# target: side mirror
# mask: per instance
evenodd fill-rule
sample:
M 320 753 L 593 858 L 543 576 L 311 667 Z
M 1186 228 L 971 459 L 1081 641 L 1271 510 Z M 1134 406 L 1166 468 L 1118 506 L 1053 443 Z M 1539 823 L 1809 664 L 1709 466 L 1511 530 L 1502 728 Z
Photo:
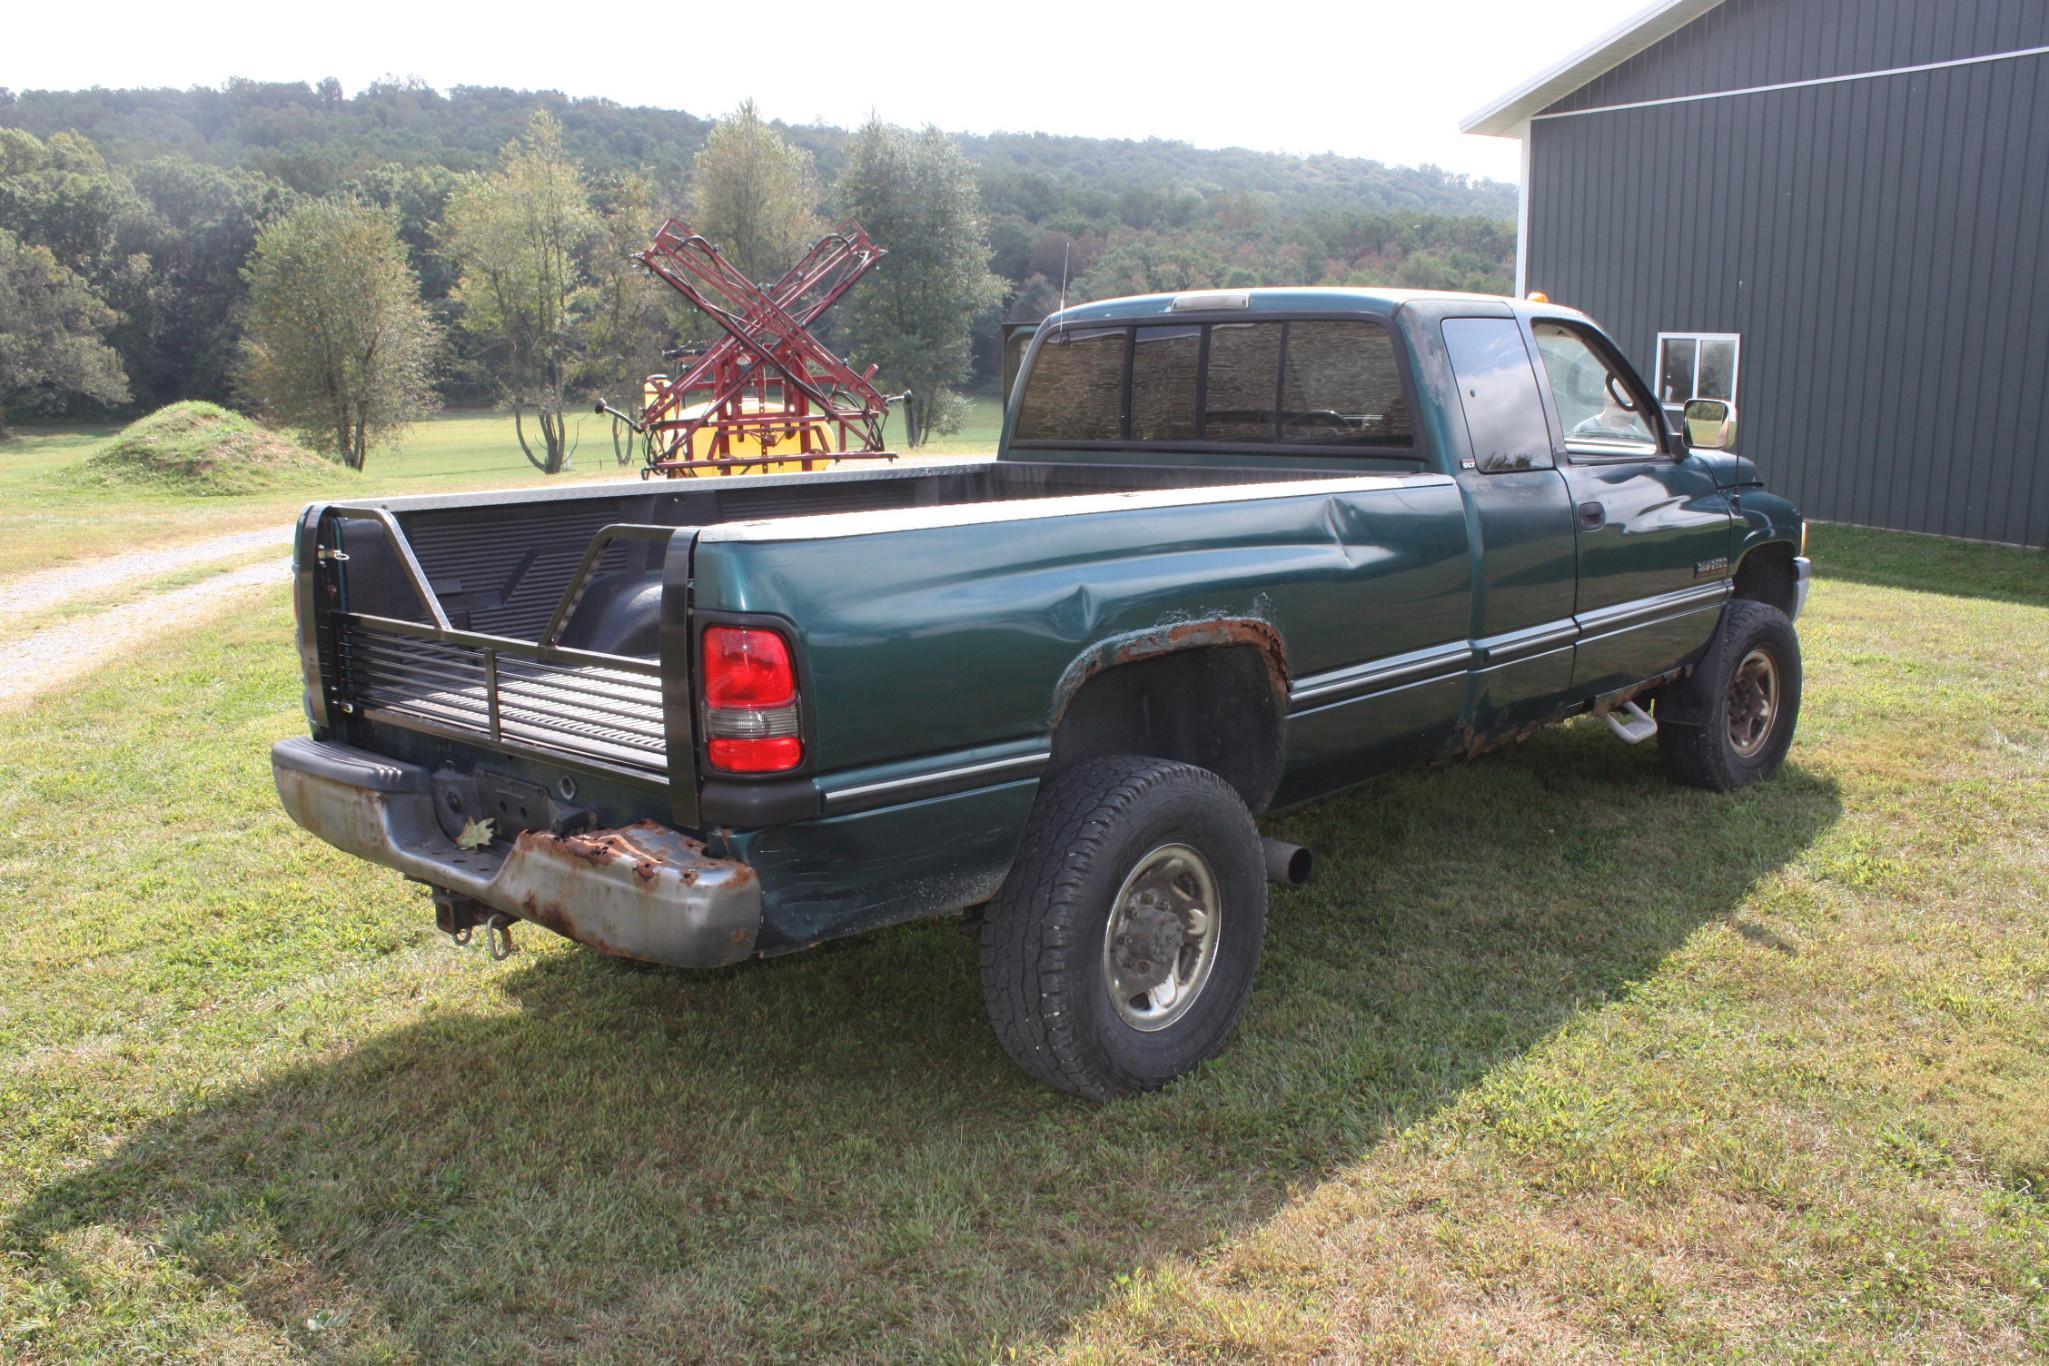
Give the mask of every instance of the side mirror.
M 1738 414 L 1732 402 L 1718 399 L 1692 399 L 1684 405 L 1682 421 L 1688 447 L 1706 450 L 1729 450 L 1735 445 L 1738 427 Z

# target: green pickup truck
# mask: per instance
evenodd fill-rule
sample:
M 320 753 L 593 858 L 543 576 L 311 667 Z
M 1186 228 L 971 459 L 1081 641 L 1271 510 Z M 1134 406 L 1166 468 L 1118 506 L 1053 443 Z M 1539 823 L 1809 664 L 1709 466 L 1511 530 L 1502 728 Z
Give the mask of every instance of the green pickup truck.
M 1675 780 L 1725 790 L 1771 775 L 1791 744 L 1802 685 L 1795 621 L 1809 587 L 1802 517 L 1735 454 L 1730 406 L 1696 402 L 1676 426 L 1608 337 L 1583 314 L 1537 301 L 1370 289 L 1270 289 L 1125 298 L 1060 311 L 1022 344 L 997 457 L 820 474 L 334 502 L 308 507 L 296 533 L 295 603 L 311 733 L 274 747 L 277 790 L 291 817 L 324 840 L 430 887 L 440 928 L 504 952 L 520 919 L 625 958 L 709 969 L 915 918 L 969 910 L 978 923 L 986 1005 L 1004 1049 L 1044 1082 L 1098 1099 L 1159 1087 L 1220 1049 L 1242 1010 L 1262 948 L 1268 883 L 1305 877 L 1308 853 L 1261 839 L 1254 817 L 1405 766 L 1472 755 L 1576 714 L 1602 715 L 1624 740 L 1651 738 Z

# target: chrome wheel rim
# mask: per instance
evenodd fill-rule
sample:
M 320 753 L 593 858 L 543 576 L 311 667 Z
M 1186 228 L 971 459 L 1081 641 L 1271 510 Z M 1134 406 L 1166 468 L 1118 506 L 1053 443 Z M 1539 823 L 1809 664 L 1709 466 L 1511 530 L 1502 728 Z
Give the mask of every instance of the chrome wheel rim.
M 1772 731 L 1779 705 L 1779 674 L 1774 658 L 1764 649 L 1753 649 L 1739 663 L 1729 686 L 1727 711 L 1729 739 L 1736 755 L 1748 759 L 1763 749 Z
M 1159 846 L 1138 860 L 1117 891 L 1107 920 L 1103 948 L 1103 978 L 1118 1017 L 1137 1030 L 1151 1032 L 1166 1028 L 1188 1012 L 1212 976 L 1221 926 L 1221 906 L 1216 877 L 1204 855 L 1184 843 Z

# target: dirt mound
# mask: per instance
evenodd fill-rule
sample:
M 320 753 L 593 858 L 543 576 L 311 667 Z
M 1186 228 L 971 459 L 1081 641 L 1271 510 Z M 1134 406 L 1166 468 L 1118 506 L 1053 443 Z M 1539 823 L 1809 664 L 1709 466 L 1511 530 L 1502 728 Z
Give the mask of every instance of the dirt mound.
M 153 486 L 167 491 L 198 495 L 232 495 L 311 486 L 331 487 L 359 480 L 361 476 L 240 414 L 206 402 L 190 401 L 171 404 L 135 421 L 97 450 L 81 467 L 89 477 L 113 483 Z

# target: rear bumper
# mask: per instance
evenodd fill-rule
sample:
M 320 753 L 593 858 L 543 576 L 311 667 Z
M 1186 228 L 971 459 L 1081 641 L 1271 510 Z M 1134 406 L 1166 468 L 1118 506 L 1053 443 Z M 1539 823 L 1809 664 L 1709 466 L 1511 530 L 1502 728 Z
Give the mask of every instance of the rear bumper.
M 296 823 L 338 848 L 617 956 L 684 967 L 715 967 L 752 956 L 762 921 L 762 893 L 755 871 L 740 861 L 709 857 L 700 842 L 652 821 L 564 836 L 525 830 L 512 842 L 472 851 L 459 848 L 437 821 L 428 771 L 345 745 L 294 737 L 273 746 L 273 772 L 281 801 Z
M 1792 618 L 1797 620 L 1806 605 L 1810 592 L 1812 571 L 1811 560 L 1803 555 L 1794 558 L 1795 584 Z

